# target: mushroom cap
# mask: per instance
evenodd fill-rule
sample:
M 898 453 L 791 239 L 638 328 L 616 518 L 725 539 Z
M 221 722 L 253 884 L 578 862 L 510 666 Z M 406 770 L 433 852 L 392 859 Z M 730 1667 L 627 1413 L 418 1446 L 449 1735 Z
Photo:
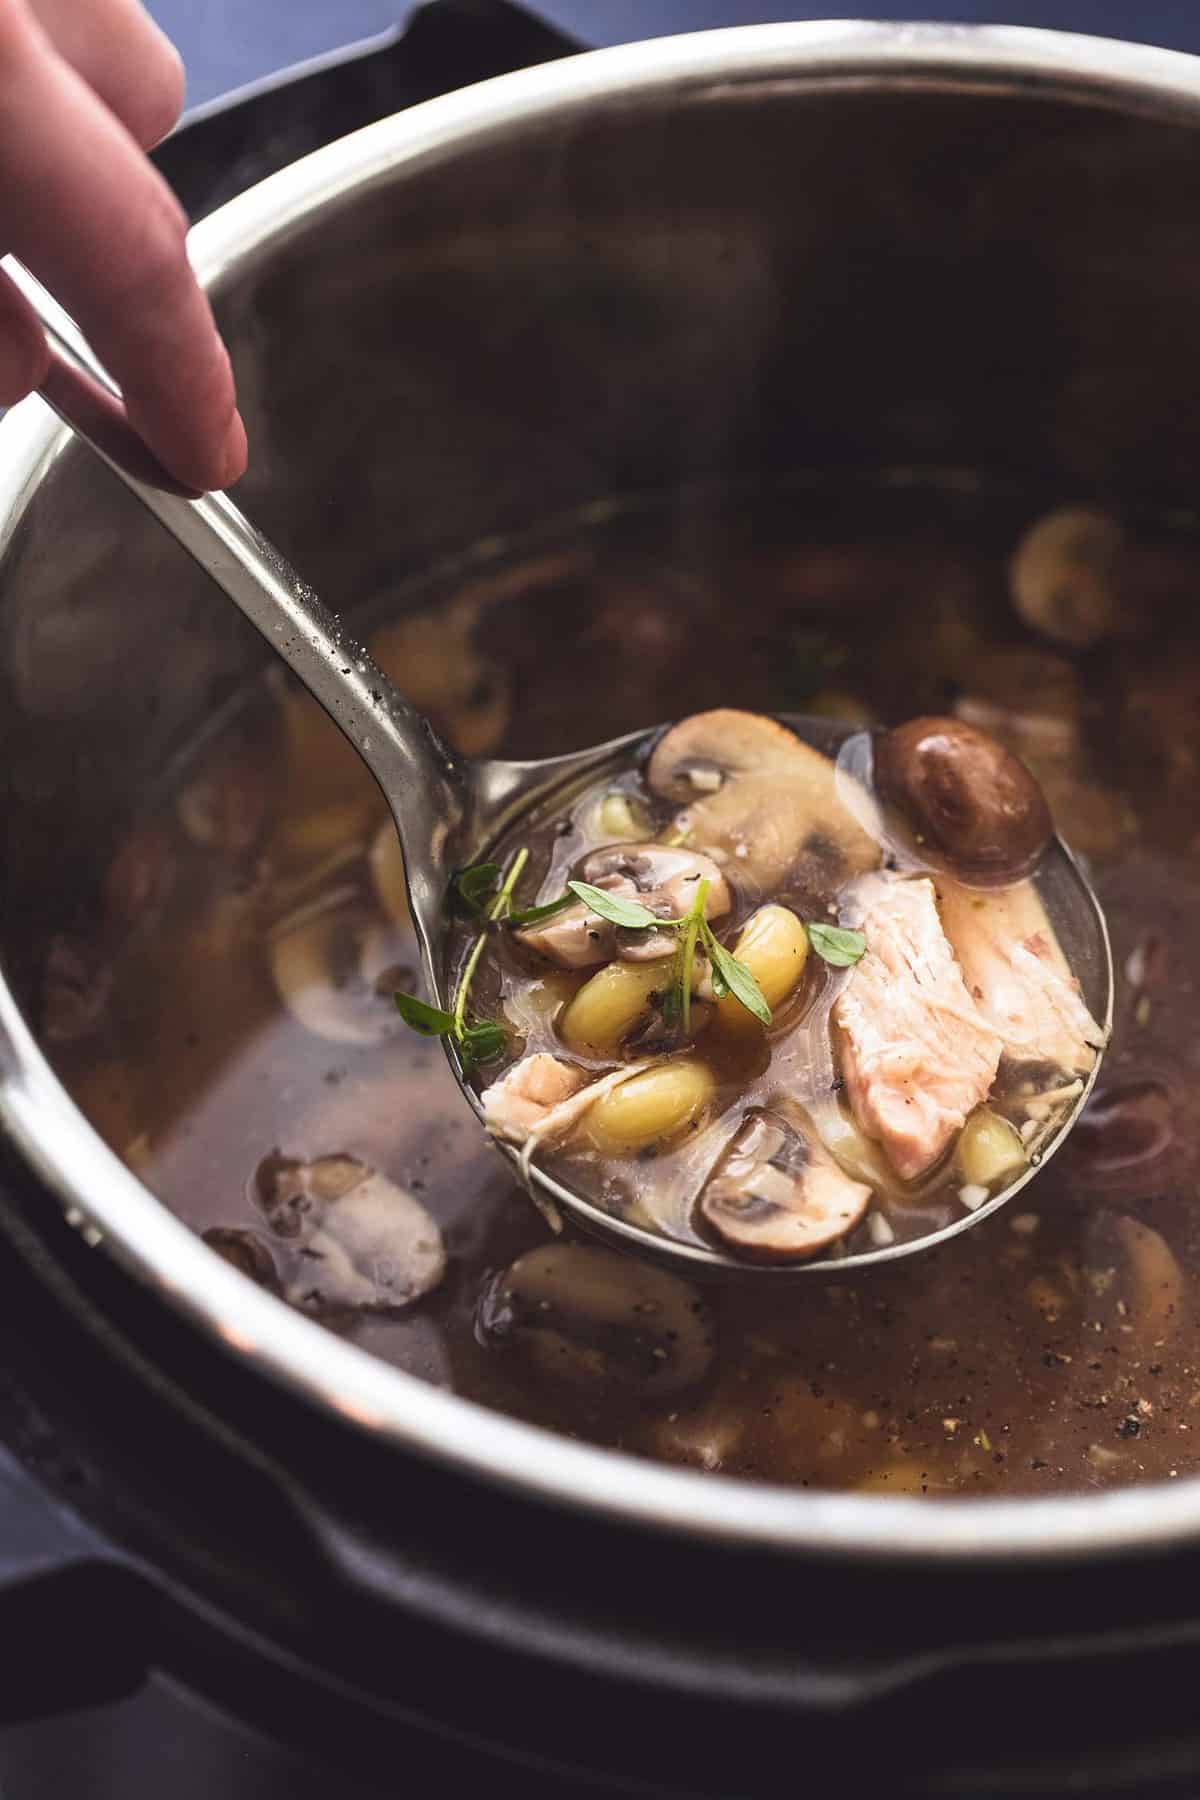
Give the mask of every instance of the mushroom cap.
M 714 1352 L 714 1322 L 697 1288 L 667 1272 L 596 1246 L 558 1242 L 526 1252 L 489 1286 L 482 1298 L 478 1322 L 486 1339 L 519 1345 L 541 1375 L 571 1386 L 631 1388 L 644 1399 L 664 1399 L 698 1384 L 710 1369 Z
M 700 1197 L 700 1215 L 726 1246 L 750 1258 L 766 1261 L 800 1260 L 814 1254 L 847 1235 L 862 1221 L 872 1198 L 871 1188 L 844 1175 L 823 1149 L 814 1132 L 770 1109 L 751 1109 Z
M 875 775 L 879 792 L 897 808 L 918 835 L 918 840 L 942 855 L 954 873 L 969 881 L 1007 885 L 1019 880 L 1034 868 L 1053 836 L 1054 825 L 1038 780 L 1018 757 L 987 732 L 954 717 L 925 716 L 910 721 L 885 734 L 875 746 Z
M 725 708 L 689 716 L 668 730 L 658 742 L 647 765 L 646 780 L 655 795 L 683 804 L 673 824 L 689 843 L 707 851 L 739 887 L 760 894 L 774 892 L 784 877 L 806 861 L 811 862 L 814 887 L 827 884 L 829 879 L 877 866 L 879 844 L 855 819 L 839 794 L 836 765 L 777 721 L 763 715 Z

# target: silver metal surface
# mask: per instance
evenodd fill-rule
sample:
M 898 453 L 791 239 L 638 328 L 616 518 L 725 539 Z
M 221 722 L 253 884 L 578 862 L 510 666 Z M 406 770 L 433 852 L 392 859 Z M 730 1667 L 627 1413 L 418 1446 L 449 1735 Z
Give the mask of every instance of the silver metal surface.
M 429 989 L 438 1006 L 452 1007 L 443 948 L 446 887 L 454 869 L 475 862 L 523 806 L 542 808 L 559 787 L 597 774 L 621 755 L 632 761 L 655 731 L 605 743 L 558 758 L 519 761 L 457 758 L 313 590 L 223 492 L 189 497 L 164 473 L 127 421 L 118 389 L 47 293 L 11 256 L 0 264 L 40 317 L 51 351 L 51 371 L 40 392 L 56 413 L 90 446 L 238 607 L 336 723 L 372 773 L 387 801 L 401 839 L 411 909 Z M 687 1242 L 638 1226 L 597 1204 L 536 1164 L 521 1171 L 597 1237 L 692 1273 L 773 1282 L 896 1262 L 928 1250 L 978 1225 L 1027 1188 L 1066 1139 L 1095 1085 L 1103 1059 L 1099 1054 L 1078 1097 L 1025 1173 L 981 1206 L 939 1230 L 885 1247 L 787 1263 L 749 1263 L 715 1247 Z M 1091 1009 L 1107 1036 L 1111 1028 L 1113 993 L 1111 953 L 1102 909 L 1075 860 L 1056 837 L 1037 872 L 1038 886 L 1051 897 L 1072 965 L 1092 974 Z M 831 734 L 830 723 L 789 715 L 786 722 L 803 740 L 820 745 Z M 482 1107 L 448 1038 L 443 1040 L 452 1073 L 482 1122 Z M 515 1166 L 522 1160 L 516 1147 L 500 1145 Z
M 430 727 L 286 559 L 223 492 L 189 496 L 163 471 L 127 420 L 119 390 L 53 297 L 11 256 L 0 264 L 39 316 L 51 353 L 51 367 L 41 396 L 119 478 L 271 645 L 343 732 L 373 774 L 392 810 L 404 849 L 407 880 L 426 972 L 436 995 L 443 984 L 438 940 L 450 855 L 470 852 L 461 833 L 475 806 L 475 773 L 451 754 Z M 490 771 L 479 770 L 484 785 L 491 790 Z
M 1022 30 L 811 23 L 723 32 L 603 52 L 499 79 L 366 129 L 244 194 L 193 232 L 193 255 L 231 337 L 256 449 L 251 508 L 318 581 L 357 556 L 365 577 L 383 529 L 404 543 L 409 567 L 612 491 L 632 454 L 643 487 L 707 467 L 757 469 L 782 454 L 733 397 L 771 398 L 786 413 L 797 465 L 816 442 L 840 458 L 1047 469 L 1058 478 L 1187 504 L 1200 474 L 1195 234 L 1200 71 L 1193 59 L 1142 47 Z M 939 1501 L 787 1491 L 662 1468 L 582 1446 L 482 1410 L 385 1366 L 260 1292 L 208 1251 L 105 1146 L 61 1088 L 7 985 L 0 993 L 0 1113 L 35 1170 L 104 1234 L 107 1246 L 240 1355 L 365 1428 L 528 1494 L 672 1531 L 818 1553 L 900 1558 L 1043 1559 L 1167 1545 L 1200 1536 L 1200 1482 L 1045 1499 Z M 50 781 L 79 841 L 103 811 L 105 782 L 133 784 L 195 725 L 212 690 L 246 670 L 253 654 L 135 526 L 118 492 L 83 470 L 39 402 L 27 402 L 0 424 L 0 592 L 13 769 L 31 791 Z M 602 243 L 631 295 L 618 348 L 646 339 L 654 405 L 617 405 L 628 370 L 597 355 L 581 303 L 560 332 L 535 331 L 535 376 L 495 284 L 509 277 L 528 295 L 530 267 L 563 275 L 551 204 L 567 192 L 588 214 L 581 242 L 596 280 Z M 324 304 L 366 307 L 376 346 L 390 325 L 401 361 L 344 423 L 328 410 L 300 444 L 318 385 L 329 394 L 360 349 L 343 316 L 305 387 Z M 160 718 L 122 725 L 144 683 L 121 604 L 130 593 L 154 592 L 178 650 Z M 429 370 L 438 335 L 422 336 L 417 303 L 490 324 L 486 367 L 461 329 L 445 362 Z M 722 217 L 718 258 L 703 209 L 669 270 L 655 254 L 662 218 L 686 218 L 689 191 Z M 786 316 L 778 356 L 805 348 L 803 368 L 765 357 L 755 334 L 694 328 L 700 296 L 710 316 L 766 327 Z M 825 280 L 847 242 L 889 252 L 854 290 L 857 312 Z M 95 633 L 47 686 L 35 650 L 66 624 Z M 397 481 L 405 405 L 418 463 L 427 487 L 414 497 Z M 364 435 L 372 440 L 352 508 L 337 473 Z M 386 229 L 392 259 L 371 315 L 373 248 Z M 289 404 L 272 413 L 282 358 L 297 365 Z M 82 581 L 99 604 L 67 612 L 56 596 Z M 522 396 L 523 453 L 501 378 L 510 373 Z M 822 180 L 781 185 L 820 146 Z M 593 427 L 585 446 L 562 427 L 568 409 Z M 516 227 L 511 214 L 542 198 L 546 213 Z M 612 200 L 615 228 L 603 234 L 596 215 Z M 773 285 L 794 275 L 784 314 Z M 445 373 L 462 372 L 448 409 Z M 854 353 L 834 333 L 846 317 Z

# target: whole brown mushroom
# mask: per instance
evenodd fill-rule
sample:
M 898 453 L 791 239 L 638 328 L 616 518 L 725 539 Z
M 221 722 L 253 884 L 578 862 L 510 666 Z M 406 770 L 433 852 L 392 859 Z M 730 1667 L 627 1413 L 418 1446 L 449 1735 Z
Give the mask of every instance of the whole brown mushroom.
M 1053 835 L 1053 821 L 1038 783 L 1025 764 L 989 734 L 953 717 L 922 716 L 892 730 L 875 747 L 875 779 L 879 794 L 902 814 L 922 847 L 941 854 L 952 872 L 968 883 L 1000 885 L 1016 882 L 1031 873 Z

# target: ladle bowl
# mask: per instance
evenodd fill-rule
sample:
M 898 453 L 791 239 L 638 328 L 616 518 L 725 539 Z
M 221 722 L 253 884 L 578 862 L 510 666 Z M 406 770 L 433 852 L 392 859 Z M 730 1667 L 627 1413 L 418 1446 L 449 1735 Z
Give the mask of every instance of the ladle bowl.
M 412 915 L 430 995 L 438 1006 L 448 1006 L 445 901 L 453 873 L 483 858 L 519 817 L 616 765 L 639 761 L 661 726 L 562 756 L 536 760 L 467 759 L 453 753 L 281 554 L 223 493 L 189 494 L 162 468 L 127 420 L 119 391 L 67 315 L 19 262 L 7 257 L 1 265 L 39 313 L 52 357 L 41 395 L 64 422 L 100 456 L 256 627 L 353 745 L 380 787 L 393 816 L 402 847 Z M 499 1145 L 532 1184 L 585 1229 L 622 1247 L 693 1274 L 759 1280 L 847 1272 L 856 1267 L 894 1261 L 931 1248 L 981 1222 L 1027 1187 L 1067 1137 L 1088 1099 L 1102 1062 L 1099 1054 L 1078 1095 L 1018 1180 L 940 1230 L 896 1243 L 796 1262 L 750 1263 L 707 1245 L 651 1231 L 607 1211 L 507 1145 Z M 1090 1010 L 1107 1037 L 1111 1025 L 1114 977 L 1107 928 L 1098 900 L 1070 849 L 1055 835 L 1032 878 Z M 811 746 L 833 756 L 862 732 L 856 727 L 787 713 L 780 720 Z M 447 1040 L 447 1051 L 456 1080 L 481 1119 L 482 1106 Z

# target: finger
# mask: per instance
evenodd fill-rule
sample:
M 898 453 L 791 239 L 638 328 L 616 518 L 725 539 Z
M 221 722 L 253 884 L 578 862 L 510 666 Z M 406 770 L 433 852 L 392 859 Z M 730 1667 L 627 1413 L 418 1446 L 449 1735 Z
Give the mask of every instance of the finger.
M 242 472 L 246 437 L 236 413 L 232 372 L 208 305 L 186 259 L 186 221 L 172 194 L 121 126 L 72 69 L 50 51 L 27 14 L 0 0 L 0 243 L 23 259 L 76 319 L 121 386 L 132 423 L 181 483 L 201 490 L 226 485 Z
M 157 143 L 172 129 L 182 108 L 185 86 L 184 68 L 179 53 L 137 0 L 25 0 L 31 12 L 57 51 L 117 116 L 144 149 Z
M 45 375 L 48 364 L 48 351 L 40 325 L 30 306 L 4 273 L 0 270 L 0 408 L 15 405 L 38 387 Z

